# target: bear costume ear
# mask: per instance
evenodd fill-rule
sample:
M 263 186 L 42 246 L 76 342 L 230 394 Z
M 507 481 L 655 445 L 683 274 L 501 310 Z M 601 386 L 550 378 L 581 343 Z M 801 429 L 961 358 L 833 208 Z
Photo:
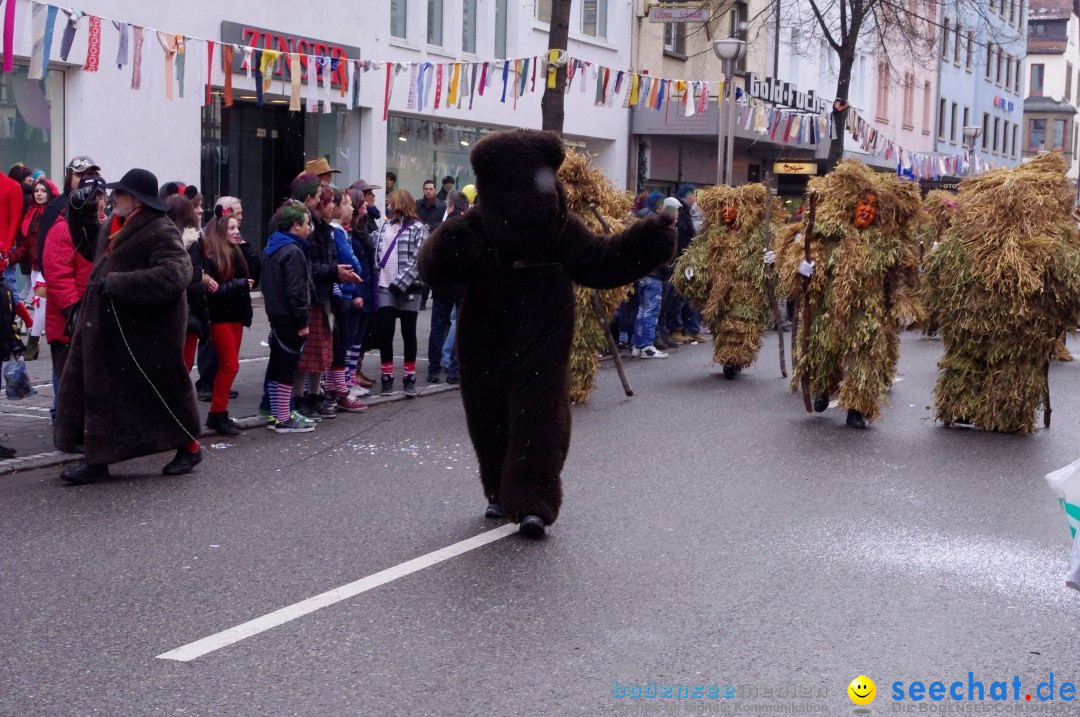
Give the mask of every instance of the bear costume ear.
M 534 130 L 510 130 L 490 134 L 478 142 L 471 153 L 470 160 L 478 179 L 493 179 L 511 175 L 525 167 L 534 169 L 543 166 L 547 166 L 557 171 L 563 163 L 565 155 L 562 139 L 554 132 Z

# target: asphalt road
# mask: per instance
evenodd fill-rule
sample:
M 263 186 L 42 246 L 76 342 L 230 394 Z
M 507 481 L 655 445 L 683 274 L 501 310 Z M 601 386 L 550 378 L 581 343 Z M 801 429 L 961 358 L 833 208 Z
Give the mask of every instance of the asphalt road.
M 761 362 L 730 382 L 709 364 L 709 346 L 683 347 L 666 361 L 631 361 L 627 366 L 637 397 L 625 399 L 613 370 L 604 370 L 592 403 L 576 408 L 563 515 L 540 544 L 509 535 L 187 662 L 159 659 L 158 655 L 498 527 L 483 517 L 483 499 L 457 393 L 428 396 L 329 421 L 312 434 L 280 437 L 258 429 L 215 449 L 193 477 L 164 478 L 156 474 L 169 456 L 129 462 L 106 484 L 64 487 L 53 470 L 0 477 L 0 715 L 601 715 L 678 707 L 681 713 L 753 711 L 784 703 L 817 714 L 850 714 L 847 684 L 862 673 L 877 682 L 876 713 L 930 703 L 891 700 L 892 682 L 965 682 L 1021 679 L 1021 700 L 1054 672 L 1056 683 L 1080 681 L 1077 635 L 1080 596 L 1063 586 L 1070 541 L 1060 509 L 1041 476 L 1077 458 L 1080 363 L 1053 366 L 1054 427 L 1025 438 L 935 427 L 928 407 L 939 344 L 908 335 L 903 344 L 900 376 L 882 420 L 863 433 L 847 429 L 839 409 L 808 416 L 779 374 L 771 334 Z M 728 698 L 634 698 L 632 685 L 717 685 Z

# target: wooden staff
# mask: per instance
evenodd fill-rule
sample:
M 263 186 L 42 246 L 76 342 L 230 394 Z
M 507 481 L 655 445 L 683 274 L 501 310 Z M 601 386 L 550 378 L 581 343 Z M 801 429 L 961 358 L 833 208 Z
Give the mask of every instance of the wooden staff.
M 1049 373 L 1050 360 L 1048 359 L 1045 364 L 1044 369 L 1045 391 L 1044 425 L 1044 428 L 1049 428 L 1051 424 L 1051 414 L 1052 412 L 1050 400 Z
M 810 392 L 810 377 L 806 360 L 809 354 L 809 333 L 811 326 L 811 305 L 809 291 L 812 277 L 803 277 L 802 318 L 803 329 L 800 355 L 804 362 L 803 369 L 801 373 L 801 386 L 805 409 L 809 413 L 813 412 L 812 402 Z M 811 262 L 811 247 L 816 219 L 817 197 L 816 192 L 812 191 L 808 194 L 809 208 L 807 215 L 807 222 L 804 232 L 804 257 L 806 262 Z
M 634 396 L 634 392 L 626 375 L 617 344 L 612 334 L 604 313 L 598 290 L 591 291 L 592 305 L 596 316 L 607 339 L 608 348 L 612 356 L 618 374 L 626 395 L 630 397 Z M 598 221 L 606 234 L 611 234 L 611 228 L 600 213 L 595 203 L 590 203 L 589 208 Z
M 766 269 L 766 277 L 765 286 L 768 301 L 773 313 L 778 337 L 779 360 L 782 375 L 785 379 L 788 375 L 786 367 L 783 331 L 783 324 L 780 309 L 776 297 L 775 287 L 776 273 L 775 263 Z M 771 220 L 771 207 L 772 191 L 767 178 L 765 184 L 765 211 L 764 215 L 765 229 L 765 248 L 767 252 L 772 249 Z

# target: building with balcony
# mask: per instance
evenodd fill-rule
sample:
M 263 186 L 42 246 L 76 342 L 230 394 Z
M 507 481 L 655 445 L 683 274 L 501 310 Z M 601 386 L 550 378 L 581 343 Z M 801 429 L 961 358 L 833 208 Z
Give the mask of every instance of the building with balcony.
M 1080 174 L 1078 158 L 1080 132 L 1076 120 L 1080 98 L 1080 0 L 1032 0 L 1028 15 L 1027 68 L 1028 73 L 1027 96 L 1024 101 L 1024 117 L 1022 157 L 1029 158 L 1042 151 L 1053 150 L 1062 152 L 1069 163 L 1069 177 L 1076 183 Z

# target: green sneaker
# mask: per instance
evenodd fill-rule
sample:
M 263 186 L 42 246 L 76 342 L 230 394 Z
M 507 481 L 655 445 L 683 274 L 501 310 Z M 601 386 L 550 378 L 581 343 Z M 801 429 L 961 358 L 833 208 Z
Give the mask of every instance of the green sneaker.
M 266 417 L 267 419 L 266 428 L 270 430 L 274 430 L 279 422 L 273 415 L 270 415 Z
M 313 427 L 317 425 L 318 421 L 309 418 L 303 415 L 296 411 L 292 411 L 290 418 L 299 422 L 303 426 L 309 426 Z

